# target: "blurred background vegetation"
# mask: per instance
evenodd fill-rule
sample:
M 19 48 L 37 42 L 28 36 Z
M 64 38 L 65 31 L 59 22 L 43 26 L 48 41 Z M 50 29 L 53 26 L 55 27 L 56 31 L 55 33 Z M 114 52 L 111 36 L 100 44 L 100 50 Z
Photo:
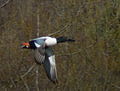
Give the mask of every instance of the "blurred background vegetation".
M 30 50 L 23 50 L 20 48 L 20 44 L 29 40 L 36 37 L 37 31 L 38 25 L 37 27 L 38 20 L 37 16 L 39 16 L 39 30 L 40 36 L 44 36 L 51 35 L 55 37 L 61 36 L 65 36 L 76 39 L 76 43 L 68 43 L 60 44 L 54 47 L 55 52 L 56 56 L 56 60 L 58 73 L 59 84 L 55 85 L 49 81 L 42 66 L 39 66 L 39 89 L 42 91 L 120 91 L 120 0 L 0 0 L 0 91 L 36 91 L 36 85 L 35 81 L 36 77 L 35 68 L 25 76 L 21 80 L 21 76 L 27 72 L 30 67 L 34 64 L 34 59 Z

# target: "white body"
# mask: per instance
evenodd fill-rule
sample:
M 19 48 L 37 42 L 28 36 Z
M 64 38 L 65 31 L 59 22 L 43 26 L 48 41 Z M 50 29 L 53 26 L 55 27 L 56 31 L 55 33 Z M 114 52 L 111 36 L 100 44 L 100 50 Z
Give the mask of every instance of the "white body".
M 48 46 L 52 46 L 56 44 L 57 44 L 57 42 L 56 38 L 52 38 L 50 37 L 45 40 L 45 44 Z
M 53 45 L 57 44 L 57 39 L 52 37 L 47 36 L 45 37 L 41 37 L 33 39 L 34 40 L 44 40 L 45 38 L 45 45 L 49 46 L 53 46 Z M 40 45 L 36 43 L 35 42 L 36 47 L 40 47 Z

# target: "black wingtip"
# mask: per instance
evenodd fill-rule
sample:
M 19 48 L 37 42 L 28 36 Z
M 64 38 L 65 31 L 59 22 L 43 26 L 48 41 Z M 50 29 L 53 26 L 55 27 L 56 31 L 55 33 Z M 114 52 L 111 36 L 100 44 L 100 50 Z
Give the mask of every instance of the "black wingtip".
M 56 80 L 51 82 L 55 83 L 53 84 L 59 84 L 58 80 Z

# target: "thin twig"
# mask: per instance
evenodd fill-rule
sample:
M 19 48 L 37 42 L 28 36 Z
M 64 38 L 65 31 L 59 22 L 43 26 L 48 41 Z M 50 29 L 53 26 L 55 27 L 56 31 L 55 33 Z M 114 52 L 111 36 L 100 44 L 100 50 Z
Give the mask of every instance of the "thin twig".
M 38 80 L 39 76 L 39 65 L 36 65 L 36 82 L 35 80 L 36 84 L 36 91 L 39 91 L 39 78 Z M 37 9 L 37 37 L 39 37 L 40 25 L 39 20 L 40 22 L 39 13 L 39 9 Z
M 82 50 L 80 48 L 79 50 L 71 53 L 62 54 L 60 55 L 55 55 L 58 56 L 67 56 L 74 55 L 81 52 Z
M 24 84 L 27 90 L 28 91 L 30 91 L 30 89 L 28 85 L 24 79 L 22 79 L 24 78 L 20 76 L 20 77 Z
M 36 12 L 38 13 L 37 16 L 37 37 L 39 37 L 40 25 L 39 21 L 40 19 L 39 14 L 39 10 Z
M 7 0 L 5 3 L 0 6 L 0 8 L 2 8 L 7 5 L 10 1 L 11 0 Z
M 16 87 L 16 85 L 12 77 L 10 79 L 14 87 Z
M 0 25 L 0 28 L 5 26 L 9 24 L 15 24 L 16 22 L 15 23 L 15 18 L 14 17 L 16 16 L 17 12 L 15 12 L 10 18 L 10 20 L 8 20 L 3 24 Z
M 69 53 L 58 55 L 55 56 L 68 56 L 77 54 L 81 52 L 82 50 L 83 49 L 78 49 L 80 50 L 70 53 Z M 92 47 L 96 44 L 96 40 L 94 43 L 89 46 L 84 49 L 87 49 Z
M 39 91 L 39 65 L 36 65 L 36 91 Z
M 53 33 L 47 35 L 50 36 L 60 33 L 59 34 L 64 32 L 66 28 L 70 27 L 72 24 L 68 24 L 66 25 L 61 29 Z
M 116 84 L 110 84 L 113 86 L 119 89 L 120 89 L 120 86 L 114 85 Z
M 6 91 L 8 91 L 6 87 L 5 90 Z
M 35 66 L 37 64 L 33 64 L 24 75 L 20 76 L 23 78 L 30 72 L 31 72 L 31 71 Z

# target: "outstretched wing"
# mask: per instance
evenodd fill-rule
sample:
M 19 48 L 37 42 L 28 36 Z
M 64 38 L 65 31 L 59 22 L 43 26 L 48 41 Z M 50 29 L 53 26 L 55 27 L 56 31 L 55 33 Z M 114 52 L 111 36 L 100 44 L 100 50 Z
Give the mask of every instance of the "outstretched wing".
M 38 40 L 34 42 L 34 43 L 37 48 L 35 48 L 35 56 L 36 62 L 40 64 L 44 62 L 45 58 L 45 45 L 44 40 L 40 40 L 38 41 Z
M 46 73 L 48 77 L 52 82 L 57 83 L 57 73 L 55 60 L 55 56 L 52 49 L 49 47 L 48 46 L 45 50 L 45 59 L 43 63 Z
M 36 62 L 40 64 L 44 62 L 45 58 L 45 48 L 40 47 L 36 49 L 35 50 L 35 57 L 34 55 Z

